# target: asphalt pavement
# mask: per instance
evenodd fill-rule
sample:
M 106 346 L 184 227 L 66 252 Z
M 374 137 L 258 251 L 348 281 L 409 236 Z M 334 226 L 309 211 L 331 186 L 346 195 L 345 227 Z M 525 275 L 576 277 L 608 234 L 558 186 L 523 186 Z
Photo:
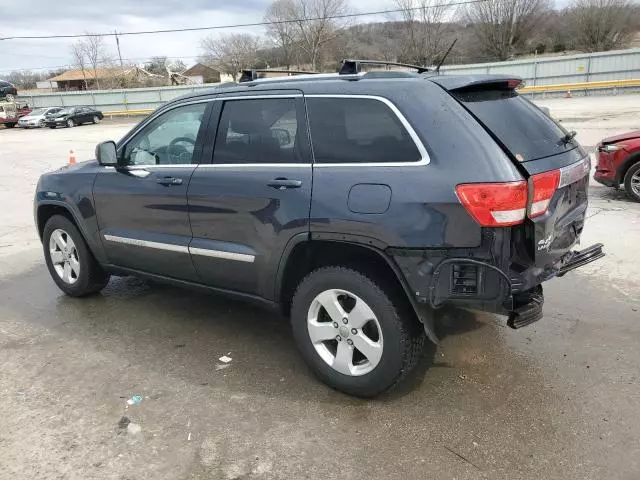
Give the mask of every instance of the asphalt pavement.
M 39 173 L 65 164 L 69 149 L 74 149 L 79 160 L 90 158 L 97 141 L 120 138 L 132 125 L 104 123 L 100 125 L 57 130 L 0 130 L 0 394 L 0 479 L 366 479 L 638 479 L 640 470 L 640 204 L 629 201 L 623 193 L 594 184 L 590 190 L 589 216 L 582 239 L 584 247 L 601 240 L 608 255 L 604 259 L 545 284 L 545 319 L 517 332 L 506 327 L 504 317 L 461 310 L 448 310 L 440 328 L 441 345 L 427 349 L 418 368 L 400 388 L 375 400 L 358 400 L 331 390 L 314 378 L 298 356 L 286 321 L 258 308 L 219 297 L 128 278 L 113 278 L 102 294 L 82 300 L 65 297 L 48 276 L 32 217 L 32 197 Z M 640 96 L 629 96 L 541 101 L 590 147 L 602 136 L 640 128 Z

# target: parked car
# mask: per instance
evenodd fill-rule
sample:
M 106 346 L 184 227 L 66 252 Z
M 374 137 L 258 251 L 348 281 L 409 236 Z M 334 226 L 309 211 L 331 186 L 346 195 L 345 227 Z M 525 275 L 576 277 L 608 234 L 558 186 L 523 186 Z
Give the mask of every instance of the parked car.
M 81 125 L 85 123 L 91 123 L 96 124 L 100 122 L 104 117 L 102 112 L 92 107 L 84 106 L 77 106 L 73 107 L 66 107 L 55 113 L 45 115 L 45 125 L 51 128 L 55 128 L 59 126 L 73 127 L 77 125 Z
M 33 110 L 29 114 L 22 117 L 18 120 L 18 126 L 25 128 L 33 128 L 44 127 L 46 122 L 46 115 L 50 115 L 54 116 L 64 108 L 62 107 L 47 107 L 43 108 L 37 108 Z
M 0 80 L 0 100 L 6 99 L 8 101 L 12 101 L 17 94 L 17 88 L 12 84 L 6 81 Z
M 623 186 L 629 197 L 640 202 L 640 131 L 635 131 L 603 139 L 597 146 L 597 163 L 594 179 L 604 185 L 616 188 Z
M 188 94 L 161 107 L 116 143 L 109 141 L 97 145 L 96 159 L 41 176 L 36 190 L 35 215 L 49 273 L 62 292 L 79 297 L 101 291 L 112 275 L 136 275 L 184 286 L 204 288 L 281 310 L 291 321 L 294 338 L 304 360 L 325 383 L 348 394 L 371 397 L 389 389 L 405 377 L 419 359 L 426 336 L 436 342 L 436 310 L 447 303 L 506 315 L 509 327 L 520 328 L 542 318 L 542 283 L 603 256 L 601 244 L 574 252 L 584 225 L 590 159 L 571 135 L 514 90 L 522 80 L 497 75 L 449 76 L 403 72 L 348 73 L 339 74 L 255 80 L 253 75 L 239 84 Z
M 25 102 L 9 101 L 0 101 L 0 124 L 4 124 L 6 128 L 12 128 L 16 126 L 21 118 L 29 114 L 31 110 Z

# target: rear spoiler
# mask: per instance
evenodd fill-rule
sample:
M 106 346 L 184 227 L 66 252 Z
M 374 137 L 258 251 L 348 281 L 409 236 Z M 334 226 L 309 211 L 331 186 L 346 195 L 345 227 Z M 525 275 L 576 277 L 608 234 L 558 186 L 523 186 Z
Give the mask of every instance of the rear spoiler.
M 462 76 L 452 75 L 450 76 L 444 75 L 427 78 L 431 81 L 437 84 L 448 91 L 452 91 L 465 88 L 482 87 L 499 87 L 513 89 L 523 86 L 524 82 L 521 78 L 513 76 L 501 75 L 466 75 Z

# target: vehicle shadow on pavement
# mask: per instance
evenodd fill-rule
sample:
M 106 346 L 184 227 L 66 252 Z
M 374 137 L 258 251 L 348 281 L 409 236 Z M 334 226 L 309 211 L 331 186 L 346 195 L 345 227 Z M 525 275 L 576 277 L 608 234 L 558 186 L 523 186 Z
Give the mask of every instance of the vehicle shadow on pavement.
M 285 395 L 298 400 L 306 398 L 340 404 L 361 401 L 331 390 L 314 377 L 297 352 L 290 330 L 288 320 L 275 313 L 242 302 L 211 294 L 202 293 L 130 277 L 113 277 L 101 294 L 80 299 L 64 296 L 53 283 L 43 265 L 16 277 L 9 277 L 0 282 L 0 302 L 3 306 L 3 317 L 51 329 L 79 343 L 89 351 L 106 351 L 115 355 L 123 368 L 141 369 L 164 375 L 176 375 L 186 382 L 196 386 L 214 386 L 244 394 Z M 447 366 L 435 361 L 437 346 L 427 341 L 421 359 L 413 372 L 394 391 L 382 396 L 382 400 L 402 397 L 420 388 L 430 368 Z M 486 324 L 477 322 L 473 313 L 453 308 L 444 315 L 438 333 L 441 339 L 479 328 Z M 221 360 L 224 355 L 232 359 L 228 364 Z

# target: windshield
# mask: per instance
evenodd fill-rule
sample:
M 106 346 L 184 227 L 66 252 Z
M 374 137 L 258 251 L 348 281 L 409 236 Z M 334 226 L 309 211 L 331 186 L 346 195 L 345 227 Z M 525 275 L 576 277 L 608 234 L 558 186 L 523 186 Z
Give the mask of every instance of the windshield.
M 44 115 L 46 112 L 47 114 L 48 109 L 44 108 L 36 108 L 35 110 L 34 108 L 30 114 L 30 115 L 35 116 Z
M 451 93 L 494 134 L 521 163 L 558 154 L 576 148 L 577 144 L 574 139 L 566 137 L 567 131 L 541 110 L 525 98 L 520 96 L 512 89 L 496 88 L 462 89 Z
M 73 108 L 64 108 L 57 111 L 53 111 L 49 113 L 54 113 L 58 115 L 61 115 L 73 113 Z

